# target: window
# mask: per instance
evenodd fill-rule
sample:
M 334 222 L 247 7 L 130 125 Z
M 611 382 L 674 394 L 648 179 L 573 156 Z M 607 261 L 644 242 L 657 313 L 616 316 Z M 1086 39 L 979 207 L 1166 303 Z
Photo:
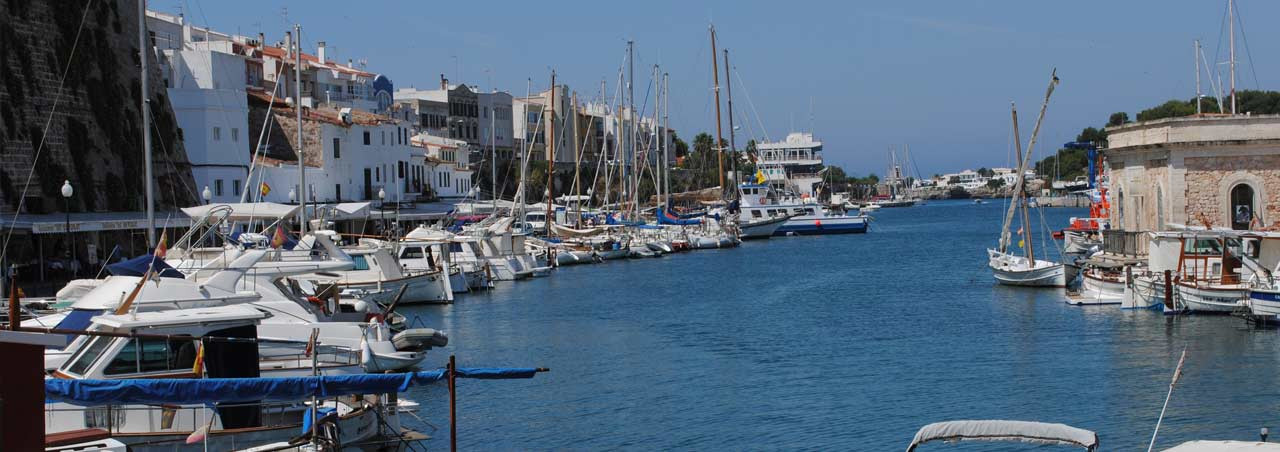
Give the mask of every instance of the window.
M 103 373 L 110 375 L 172 371 L 190 371 L 193 367 L 197 349 L 196 343 L 189 340 L 173 340 L 146 338 L 136 338 L 129 340 L 116 356 L 107 366 Z
M 233 142 L 238 142 L 239 133 L 239 129 L 237 128 L 231 128 L 231 138 Z
M 406 163 L 403 161 L 399 161 L 397 167 L 398 173 L 397 171 L 398 177 L 402 179 L 405 178 L 405 171 Z
M 354 267 L 353 270 L 369 270 L 370 268 L 365 256 L 359 255 L 351 256 L 354 263 Z
M 424 258 L 424 254 L 421 247 L 409 247 L 401 251 L 400 259 L 420 259 Z
M 233 191 L 233 196 L 241 196 L 241 180 L 237 179 L 232 179 Z
M 92 364 L 100 357 L 103 352 L 115 339 L 107 337 L 93 337 L 88 345 L 82 348 L 81 352 L 71 360 L 71 365 L 64 368 L 70 373 L 83 375 Z
M 335 201 L 340 202 L 342 201 L 341 188 L 341 184 L 335 184 Z
M 220 139 L 220 127 L 219 127 L 214 126 L 212 130 L 212 134 L 214 142 L 215 141 L 219 141 Z
M 332 143 L 333 141 L 333 157 L 336 159 L 341 157 L 340 148 L 340 138 L 333 138 Z
M 1254 218 L 1254 190 L 1249 184 L 1238 184 L 1230 190 L 1230 205 L 1231 225 L 1232 229 L 1239 230 L 1247 230 L 1251 228 Z
M 223 196 L 223 180 L 218 178 L 215 182 L 215 188 L 214 192 L 215 196 Z
M 761 218 L 762 216 L 760 211 L 758 210 L 751 210 L 753 218 Z
M 371 135 L 369 131 L 364 131 L 363 134 L 363 144 L 366 145 L 370 145 L 371 143 Z
M 377 182 L 381 182 L 381 176 L 380 165 L 379 167 L 375 167 L 375 181 Z

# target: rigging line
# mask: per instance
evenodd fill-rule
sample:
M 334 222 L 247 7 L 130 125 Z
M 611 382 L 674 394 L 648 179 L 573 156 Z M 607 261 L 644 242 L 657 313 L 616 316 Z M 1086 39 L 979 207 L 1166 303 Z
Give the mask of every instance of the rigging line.
M 42 153 L 47 139 L 47 135 L 58 106 L 63 97 L 62 90 L 76 52 L 90 9 L 97 1 L 89 0 L 84 11 L 65 66 L 61 75 L 55 97 L 43 130 L 41 134 L 41 140 L 35 151 L 19 201 L 14 210 L 13 218 L 6 231 L 3 246 L 0 246 L 0 266 L 6 261 L 8 248 L 19 214 L 23 209 L 31 183 L 35 173 L 36 165 Z M 4 268 L 0 268 L 0 272 L 4 272 Z
M 745 93 L 748 103 L 760 126 L 766 142 L 772 141 L 769 137 L 768 132 L 763 123 L 750 95 L 750 93 L 739 71 L 738 72 L 735 67 L 734 72 L 738 79 L 738 84 L 743 92 Z
M 1255 84 L 1255 89 L 1261 90 L 1256 71 L 1256 67 L 1254 64 L 1243 22 L 1243 15 L 1240 14 L 1238 5 L 1237 4 L 1235 18 L 1240 28 L 1240 35 L 1243 42 L 1247 58 L 1249 62 L 1250 71 L 1253 76 Z

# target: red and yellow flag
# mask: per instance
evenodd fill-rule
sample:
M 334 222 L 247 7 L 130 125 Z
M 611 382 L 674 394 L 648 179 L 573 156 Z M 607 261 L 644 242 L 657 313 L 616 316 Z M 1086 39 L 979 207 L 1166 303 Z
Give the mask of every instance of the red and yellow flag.
M 274 235 L 272 239 L 271 246 L 274 248 L 279 248 L 283 246 L 287 240 L 287 237 L 285 233 L 282 225 L 278 224 Z
M 204 360 L 205 349 L 203 341 L 198 343 L 198 348 L 192 369 L 192 373 L 198 377 L 202 375 L 204 367 L 203 359 Z
M 260 182 L 260 195 L 263 196 L 267 196 L 271 190 L 271 187 L 266 182 L 262 182 L 261 184 Z
M 157 243 L 157 246 L 154 255 L 159 258 L 164 258 L 167 253 L 167 230 L 164 230 Z

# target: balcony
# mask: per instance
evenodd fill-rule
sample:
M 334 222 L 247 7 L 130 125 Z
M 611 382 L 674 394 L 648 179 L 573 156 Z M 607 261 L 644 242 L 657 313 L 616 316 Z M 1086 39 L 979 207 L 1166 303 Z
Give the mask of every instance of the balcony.
M 1103 230 L 1103 252 L 1114 255 L 1129 257 L 1145 257 L 1148 253 L 1148 238 L 1145 231 Z

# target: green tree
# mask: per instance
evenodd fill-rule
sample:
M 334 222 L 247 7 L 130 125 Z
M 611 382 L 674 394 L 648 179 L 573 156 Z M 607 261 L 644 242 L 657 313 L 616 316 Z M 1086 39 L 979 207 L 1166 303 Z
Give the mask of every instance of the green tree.
M 976 171 L 979 176 L 990 178 L 990 177 L 994 176 L 994 171 L 990 169 L 983 167 L 984 168 L 980 168 Z
M 1129 122 L 1129 117 L 1127 112 L 1117 112 L 1112 114 L 1111 114 L 1107 123 L 1107 127 L 1119 126 L 1125 124 Z
M 684 141 L 673 131 L 672 134 L 673 140 L 673 144 L 676 158 L 684 157 L 689 154 L 689 148 L 688 144 Z
M 1005 180 L 1002 178 L 992 178 L 986 183 L 986 187 L 993 189 L 997 189 L 1005 185 Z

